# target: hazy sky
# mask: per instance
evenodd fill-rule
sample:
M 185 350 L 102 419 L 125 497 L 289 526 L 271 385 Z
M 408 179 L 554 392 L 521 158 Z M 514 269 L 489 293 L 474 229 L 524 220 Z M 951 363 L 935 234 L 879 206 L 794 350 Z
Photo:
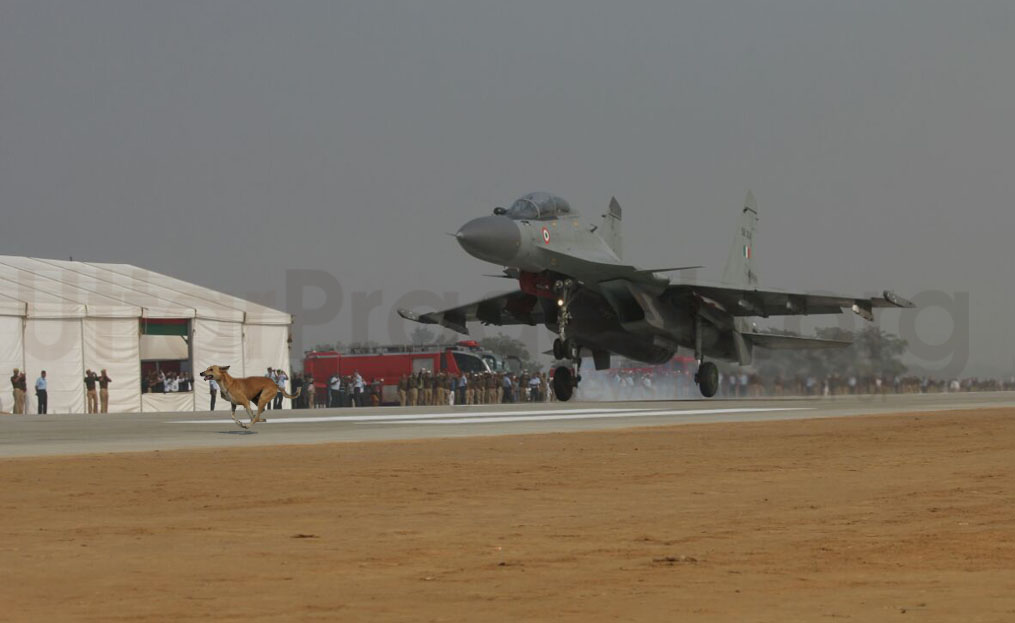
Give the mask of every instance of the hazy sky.
M 407 291 L 457 292 L 463 302 L 511 284 L 480 276 L 498 270 L 468 256 L 444 233 L 530 190 L 548 190 L 563 196 L 588 218 L 598 217 L 614 194 L 623 206 L 626 259 L 651 267 L 703 263 L 702 277 L 718 279 L 746 189 L 757 195 L 761 220 L 755 251 L 763 286 L 863 293 L 892 288 L 905 297 L 933 291 L 969 295 L 970 373 L 1013 368 L 1011 241 L 1015 232 L 1015 69 L 1015 4 L 1008 2 L 885 1 L 617 2 L 60 2 L 0 1 L 0 247 L 1 253 L 135 264 L 285 308 L 285 269 L 322 269 L 336 275 L 345 297 L 334 321 L 307 329 L 307 341 L 353 340 L 353 293 L 380 290 L 381 307 L 369 320 L 371 338 L 386 342 L 388 309 Z M 922 340 L 941 343 L 953 332 L 953 314 L 933 307 L 915 319 Z M 882 325 L 896 331 L 900 316 L 894 311 Z

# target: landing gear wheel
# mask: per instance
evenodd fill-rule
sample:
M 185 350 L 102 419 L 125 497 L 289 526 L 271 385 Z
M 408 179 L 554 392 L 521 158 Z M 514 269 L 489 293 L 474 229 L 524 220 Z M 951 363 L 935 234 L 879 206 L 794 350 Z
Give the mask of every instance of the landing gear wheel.
M 704 397 L 709 398 L 715 395 L 718 389 L 719 382 L 719 378 L 717 366 L 714 363 L 708 362 L 701 363 L 695 376 L 695 380 L 698 384 L 701 393 Z
M 564 402 L 568 401 L 572 397 L 574 389 L 574 378 L 571 369 L 566 366 L 560 366 L 554 371 L 553 382 L 554 392 L 557 400 Z
M 556 360 L 562 360 L 566 359 L 566 354 L 562 340 L 559 338 L 555 338 L 553 345 L 553 355 Z

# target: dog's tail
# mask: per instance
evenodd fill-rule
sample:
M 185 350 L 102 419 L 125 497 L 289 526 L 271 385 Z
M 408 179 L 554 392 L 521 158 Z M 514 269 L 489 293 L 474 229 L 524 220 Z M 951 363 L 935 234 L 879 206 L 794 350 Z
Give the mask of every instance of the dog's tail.
M 286 392 L 284 388 L 278 385 L 279 391 L 284 397 L 289 399 L 293 399 L 299 396 L 302 388 L 300 387 L 297 388 L 294 394 L 290 395 L 290 394 Z

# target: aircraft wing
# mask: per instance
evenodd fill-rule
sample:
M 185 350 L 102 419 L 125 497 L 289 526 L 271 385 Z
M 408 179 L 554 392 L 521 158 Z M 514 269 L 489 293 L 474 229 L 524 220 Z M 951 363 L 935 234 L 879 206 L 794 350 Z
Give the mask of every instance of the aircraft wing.
M 438 324 L 468 336 L 467 322 L 478 321 L 488 325 L 513 325 L 522 324 L 535 325 L 544 322 L 544 315 L 536 297 L 518 290 L 449 309 L 421 314 L 402 309 L 398 310 L 399 315 L 406 319 L 425 324 Z
M 752 316 L 768 317 L 772 316 L 826 314 L 840 313 L 844 309 L 849 309 L 868 320 L 873 319 L 873 308 L 913 308 L 915 304 L 886 290 L 881 297 L 854 297 L 826 294 L 812 294 L 704 284 L 676 284 L 668 287 L 664 296 L 674 301 L 696 298 L 716 304 L 733 317 Z
M 820 349 L 839 348 L 846 347 L 854 343 L 850 340 L 840 340 L 800 336 L 765 333 L 742 333 L 743 336 L 756 346 L 774 350 Z

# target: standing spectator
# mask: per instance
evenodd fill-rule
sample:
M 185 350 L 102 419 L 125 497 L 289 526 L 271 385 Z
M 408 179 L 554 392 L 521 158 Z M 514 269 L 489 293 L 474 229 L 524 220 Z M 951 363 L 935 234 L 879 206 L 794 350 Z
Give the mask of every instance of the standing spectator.
M 315 380 L 311 374 L 307 374 L 303 381 L 306 385 L 306 393 L 307 407 L 311 409 L 317 409 L 316 396 L 316 389 Z
M 282 409 L 283 395 L 281 391 L 285 391 L 289 380 L 287 375 L 283 369 L 280 368 L 275 370 L 275 381 L 277 386 L 282 390 L 276 394 L 274 401 L 274 408 L 277 410 Z
M 468 386 L 468 379 L 464 370 L 457 382 L 457 389 L 456 404 L 462 405 L 466 404 L 467 399 L 466 394 Z
M 540 393 L 541 381 L 539 374 L 533 374 L 529 381 L 529 398 L 531 402 L 536 402 L 541 401 Z
M 48 409 L 48 400 L 46 371 L 43 370 L 40 377 L 35 381 L 35 387 L 38 405 L 38 414 L 46 414 Z
M 339 393 L 341 388 L 341 381 L 336 371 L 329 379 L 328 384 L 328 400 L 327 405 L 330 409 L 338 406 Z
M 273 368 L 268 367 L 266 372 L 265 377 L 270 379 L 277 384 L 277 380 L 276 375 Z M 266 409 L 273 409 L 273 401 L 269 401 L 266 405 Z
M 410 375 L 409 379 L 408 402 L 408 406 L 417 406 L 418 404 L 420 388 L 420 379 L 419 375 L 414 376 Z
M 407 403 L 408 397 L 408 389 L 409 385 L 408 374 L 402 374 L 399 380 L 398 387 L 399 405 L 404 407 Z
M 210 403 L 210 410 L 214 411 L 215 409 L 217 396 L 219 391 L 219 387 L 217 382 L 212 377 L 209 381 Z
M 100 390 L 99 389 L 100 407 L 100 413 L 108 413 L 108 405 L 109 401 L 108 386 L 111 381 L 107 374 L 106 369 L 102 369 L 98 379 Z
M 500 394 L 501 402 L 508 403 L 513 403 L 514 401 L 512 380 L 510 374 L 504 374 L 502 380 L 502 390 Z
M 12 414 L 25 414 L 25 398 L 26 382 L 24 373 L 20 372 L 18 368 L 14 368 L 11 379 L 12 384 L 14 404 Z
M 358 370 L 355 370 L 353 378 L 353 390 L 354 388 L 353 398 L 354 406 L 362 406 L 362 396 L 364 388 L 364 381 Z
M 98 412 L 98 401 L 96 391 L 96 382 L 98 378 L 92 370 L 87 369 L 84 381 L 86 387 L 87 409 L 87 414 L 93 414 Z

